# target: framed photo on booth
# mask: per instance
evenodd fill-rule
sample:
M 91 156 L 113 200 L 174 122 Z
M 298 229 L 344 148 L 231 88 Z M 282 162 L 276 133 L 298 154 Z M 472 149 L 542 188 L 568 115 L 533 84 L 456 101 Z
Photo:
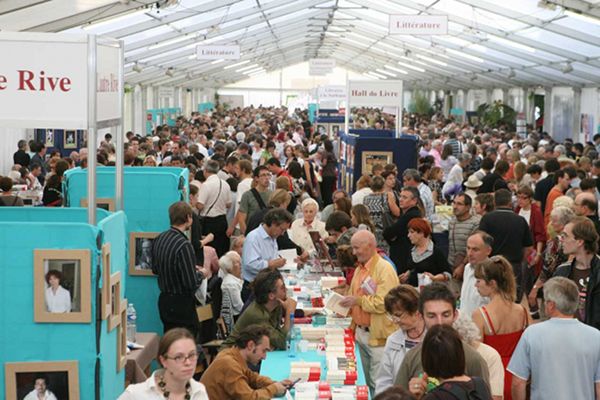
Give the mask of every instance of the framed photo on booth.
M 128 303 L 126 299 L 120 303 L 120 322 L 117 328 L 117 372 L 120 372 L 126 366 L 127 358 L 127 307 Z
M 373 166 L 379 164 L 383 166 L 388 164 L 393 163 L 393 152 L 389 151 L 364 151 L 362 154 L 362 174 L 365 175 L 366 174 L 371 175 Z
M 129 275 L 153 276 L 152 269 L 152 245 L 153 241 L 161 232 L 130 232 L 129 241 Z
M 107 211 L 114 212 L 115 210 L 115 202 L 113 198 L 97 198 L 96 201 L 96 207 L 99 208 L 103 209 Z M 80 203 L 80 207 L 87 208 L 88 206 L 88 201 L 87 197 L 85 198 L 81 198 Z
M 47 322 L 56 323 L 91 323 L 91 258 L 89 250 L 35 249 L 34 254 L 34 321 L 43 323 Z
M 111 269 L 111 243 L 104 243 L 102 247 L 102 289 L 101 316 L 103 320 L 107 319 L 109 317 L 111 310 L 110 281 Z
M 54 398 L 64 400 L 79 400 L 80 396 L 79 389 L 78 361 L 30 362 L 5 363 L 5 399 L 13 399 L 38 398 L 38 394 L 44 394 L 45 398 Z
M 54 129 L 46 129 L 45 132 L 45 138 L 44 143 L 47 148 L 56 146 L 55 145 Z
M 63 148 L 66 149 L 76 149 L 77 147 L 77 131 L 75 130 L 65 130 L 64 133 Z
M 108 317 L 108 321 L 107 328 L 109 332 L 115 329 L 121 322 L 121 274 L 119 271 L 110 276 L 110 316 Z

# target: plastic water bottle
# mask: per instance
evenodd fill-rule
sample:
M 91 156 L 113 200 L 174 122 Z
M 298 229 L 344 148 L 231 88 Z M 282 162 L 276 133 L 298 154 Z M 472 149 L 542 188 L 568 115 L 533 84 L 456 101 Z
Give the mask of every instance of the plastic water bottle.
M 129 303 L 127 309 L 127 324 L 126 331 L 127 341 L 131 342 L 135 342 L 136 332 L 136 321 L 137 317 L 135 308 L 133 303 Z
M 290 314 L 290 325 L 286 338 L 286 344 L 288 355 L 288 356 L 292 358 L 296 356 L 296 345 L 294 341 L 295 337 L 294 338 L 295 333 L 294 328 L 294 314 Z

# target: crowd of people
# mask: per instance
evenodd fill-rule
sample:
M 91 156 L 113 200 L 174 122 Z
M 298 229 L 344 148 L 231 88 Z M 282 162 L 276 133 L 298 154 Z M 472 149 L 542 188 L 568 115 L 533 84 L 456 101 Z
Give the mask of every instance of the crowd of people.
M 503 127 L 475 127 L 437 114 L 430 118 L 405 114 L 402 133 L 416 137 L 415 166 L 400 172 L 395 164 L 373 166 L 372 174 L 359 177 L 354 194 L 338 189 L 339 138 L 315 133 L 306 111 L 281 108 L 252 107 L 178 117 L 175 126 L 158 126 L 150 137 L 126 133 L 125 166 L 187 167 L 190 178 L 189 202 L 177 202 L 169 208 L 171 227 L 153 242 L 152 271 L 157 275 L 160 294 L 158 309 L 166 332 L 158 357 L 164 369 L 156 372 L 144 386 L 128 388 L 122 399 L 138 399 L 150 393 L 168 397 L 167 392 L 191 399 L 268 398 L 285 393 L 291 381 L 275 382 L 258 374 L 256 367 L 270 348 L 282 349 L 297 304 L 286 295 L 285 283 L 278 269 L 286 263 L 278 251 L 293 248 L 300 263 L 310 263 L 325 253 L 344 270 L 346 284 L 336 289 L 344 296 L 341 304 L 349 309 L 367 384 L 376 399 L 525 399 L 528 382 L 532 399 L 600 398 L 600 266 L 598 257 L 600 180 L 600 133 L 590 143 L 556 142 L 546 133 L 531 131 L 523 138 Z M 15 183 L 40 192 L 43 206 L 62 206 L 62 178 L 66 169 L 86 166 L 87 149 L 63 158 L 53 152 L 48 158 L 43 143 L 19 141 L 13 169 L 0 183 L 2 205 L 18 206 L 20 198 L 10 190 Z M 210 300 L 216 290 L 224 298 L 217 316 L 224 320 L 224 348 L 197 382 L 191 377 L 200 352 L 191 342 L 215 334 L 215 326 L 198 323 L 195 306 Z M 373 109 L 353 110 L 359 128 L 395 126 L 393 117 Z M 109 134 L 95 152 L 99 165 L 115 164 L 115 149 Z

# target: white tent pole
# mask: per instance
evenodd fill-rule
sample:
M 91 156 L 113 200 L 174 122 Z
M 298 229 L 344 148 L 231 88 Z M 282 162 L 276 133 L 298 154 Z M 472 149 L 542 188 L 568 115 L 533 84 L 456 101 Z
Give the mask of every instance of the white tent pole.
M 88 222 L 91 226 L 96 224 L 96 168 L 97 162 L 96 153 L 97 131 L 97 66 L 97 41 L 95 35 L 89 35 L 88 38 L 88 138 L 87 142 L 88 154 L 87 164 L 88 174 Z

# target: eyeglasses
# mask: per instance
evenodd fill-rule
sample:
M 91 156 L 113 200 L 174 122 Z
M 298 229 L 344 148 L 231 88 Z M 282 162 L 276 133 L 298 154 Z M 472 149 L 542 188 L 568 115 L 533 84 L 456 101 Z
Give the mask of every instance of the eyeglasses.
M 178 364 L 182 364 L 188 360 L 192 361 L 196 361 L 198 358 L 198 353 L 194 352 L 192 352 L 186 356 L 182 354 L 179 354 L 173 357 L 172 357 L 165 355 L 164 358 L 173 360 Z
M 387 313 L 386 312 L 386 316 L 391 322 L 398 323 L 399 323 L 403 317 L 404 317 L 405 313 L 401 313 L 400 315 L 395 315 Z

